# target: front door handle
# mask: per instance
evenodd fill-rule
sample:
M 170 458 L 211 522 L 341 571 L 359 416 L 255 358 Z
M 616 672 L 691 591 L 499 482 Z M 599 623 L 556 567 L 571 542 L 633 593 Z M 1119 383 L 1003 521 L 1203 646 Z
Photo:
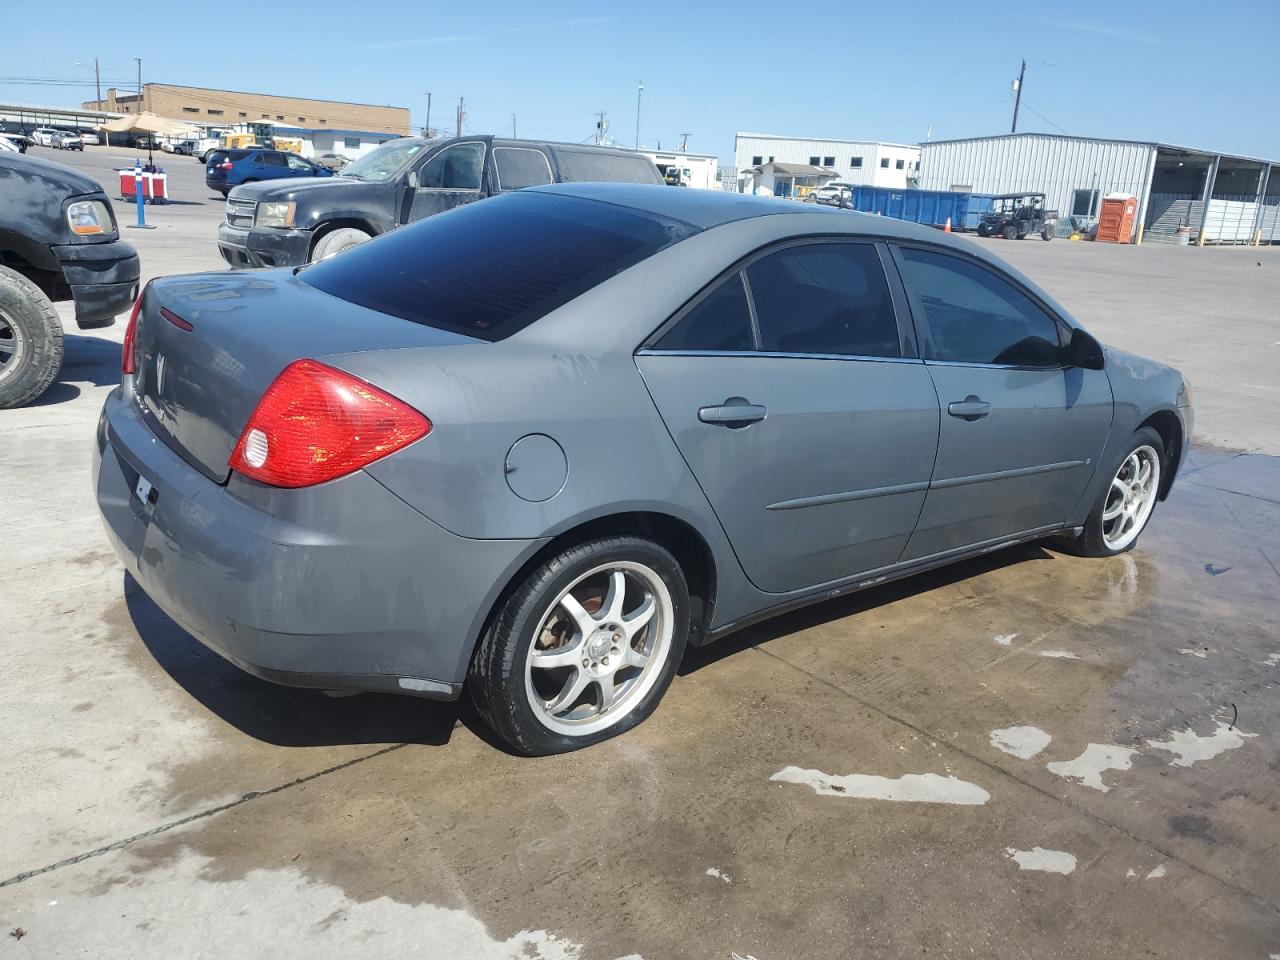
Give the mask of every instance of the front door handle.
M 764 406 L 756 405 L 741 397 L 730 397 L 720 405 L 701 407 L 698 412 L 698 419 L 705 423 L 725 426 L 731 428 L 740 428 L 765 419 L 767 411 Z
M 990 404 L 971 394 L 962 401 L 948 403 L 947 410 L 948 414 L 971 422 L 988 416 L 990 412 Z

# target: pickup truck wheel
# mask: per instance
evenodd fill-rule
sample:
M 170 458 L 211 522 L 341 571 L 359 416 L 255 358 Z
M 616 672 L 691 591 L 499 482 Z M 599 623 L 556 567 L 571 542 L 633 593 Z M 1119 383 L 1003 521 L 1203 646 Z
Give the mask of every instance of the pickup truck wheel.
M 326 234 L 314 245 L 309 262 L 319 262 L 366 241 L 371 238 L 369 234 L 362 230 L 355 228 L 339 228 Z
M 50 299 L 31 280 L 8 268 L 0 267 L 0 409 L 19 407 L 39 397 L 56 377 L 63 360 L 63 331 L 61 322 Z

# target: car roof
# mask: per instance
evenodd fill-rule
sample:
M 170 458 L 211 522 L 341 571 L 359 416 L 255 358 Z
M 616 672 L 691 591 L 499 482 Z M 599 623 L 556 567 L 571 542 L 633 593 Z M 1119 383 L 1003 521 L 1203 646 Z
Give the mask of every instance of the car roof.
M 706 230 L 725 224 L 749 219 L 776 216 L 830 217 L 830 227 L 813 227 L 811 233 L 832 232 L 939 243 L 951 239 L 933 227 L 824 205 L 723 191 L 640 184 L 581 182 L 556 184 L 526 188 L 533 192 L 572 196 L 617 205 L 684 222 Z

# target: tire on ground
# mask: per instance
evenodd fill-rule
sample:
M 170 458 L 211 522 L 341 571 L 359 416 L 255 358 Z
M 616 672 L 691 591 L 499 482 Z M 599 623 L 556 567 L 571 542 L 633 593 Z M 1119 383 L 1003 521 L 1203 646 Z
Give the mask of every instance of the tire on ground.
M 16 271 L 0 266 L 0 327 L 12 328 L 22 343 L 22 354 L 11 371 L 8 362 L 0 370 L 0 409 L 22 406 L 38 398 L 55 379 L 63 361 L 63 328 L 53 304 L 40 288 Z
M 313 247 L 310 258 L 310 262 L 316 262 L 324 260 L 371 238 L 370 234 L 361 229 L 347 227 L 334 230 L 321 237 Z
M 676 558 L 661 545 L 636 536 L 614 536 L 570 547 L 541 562 L 513 589 L 489 621 L 473 656 L 465 688 L 480 717 L 507 747 L 521 755 L 536 756 L 568 752 L 603 741 L 634 728 L 653 712 L 675 675 L 683 655 L 689 631 L 691 606 L 685 576 Z M 525 683 L 526 663 L 547 610 L 583 574 L 606 563 L 629 561 L 645 565 L 659 576 L 669 592 L 672 604 L 673 630 L 666 660 L 648 692 L 612 725 L 593 733 L 570 735 L 554 731 L 540 721 L 528 699 Z
M 1016 226 L 1012 224 L 1006 224 L 1002 230 L 1002 235 L 1004 239 L 1009 240 L 1018 239 L 1018 230 Z
M 1065 551 L 1079 556 L 1098 558 L 1113 556 L 1130 551 L 1136 544 L 1154 512 L 1154 507 L 1133 539 L 1121 549 L 1113 549 L 1107 546 L 1103 538 L 1103 515 L 1111 488 L 1112 479 L 1129 456 L 1143 446 L 1150 446 L 1155 450 L 1160 463 L 1162 483 L 1168 466 L 1168 452 L 1159 433 L 1153 427 L 1142 427 L 1134 433 L 1129 442 L 1124 446 L 1122 454 L 1107 466 L 1104 485 L 1084 525 L 1084 529 L 1076 538 L 1066 541 L 1062 544 Z

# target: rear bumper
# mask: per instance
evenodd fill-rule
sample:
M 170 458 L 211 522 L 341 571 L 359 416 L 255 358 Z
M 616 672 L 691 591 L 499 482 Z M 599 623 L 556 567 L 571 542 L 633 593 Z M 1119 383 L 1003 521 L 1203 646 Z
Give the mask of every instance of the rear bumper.
M 75 305 L 77 324 L 83 328 L 109 326 L 116 316 L 127 311 L 137 297 L 140 271 L 139 258 L 132 245 L 123 240 L 106 243 L 56 246 L 52 248 L 61 265 L 65 281 L 70 288 Z
M 110 542 L 132 576 L 161 609 L 199 641 L 248 672 L 277 683 L 318 688 L 384 691 L 446 699 L 458 697 L 476 637 L 499 589 L 542 541 L 476 541 L 454 536 L 422 516 L 363 472 L 304 490 L 275 490 L 234 477 L 227 486 L 218 485 L 193 469 L 150 431 L 131 398 L 131 377 L 108 397 L 98 427 L 94 466 L 96 496 Z M 140 475 L 153 486 L 147 504 L 136 493 Z
M 311 236 L 310 231 L 267 228 L 260 229 L 236 227 L 224 222 L 218 227 L 218 246 L 224 259 L 232 268 L 264 268 L 305 265 L 310 250 Z

